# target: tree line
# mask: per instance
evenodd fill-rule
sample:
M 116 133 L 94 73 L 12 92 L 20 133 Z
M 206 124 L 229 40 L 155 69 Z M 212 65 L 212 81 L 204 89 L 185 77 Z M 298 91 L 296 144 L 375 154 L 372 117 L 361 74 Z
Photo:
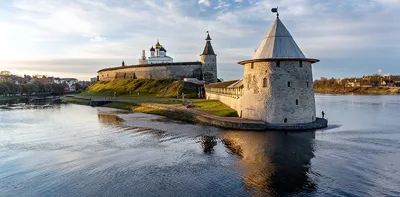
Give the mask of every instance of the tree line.
M 346 87 L 346 84 L 354 82 L 356 82 L 360 84 L 360 86 L 379 86 L 383 81 L 387 82 L 398 83 L 400 80 L 400 76 L 398 75 L 386 76 L 376 75 L 373 75 L 369 76 L 364 76 L 361 78 L 342 78 L 344 79 L 327 78 L 321 77 L 321 79 L 317 80 L 314 81 L 314 87 L 317 88 L 341 88 Z
M 35 81 L 31 83 L 22 84 L 18 85 L 11 81 L 3 81 L 1 82 L 0 83 L 0 95 L 5 96 L 26 95 L 40 95 L 49 94 L 58 95 L 63 94 L 65 90 L 66 84 L 45 84 L 38 82 L 40 81 Z

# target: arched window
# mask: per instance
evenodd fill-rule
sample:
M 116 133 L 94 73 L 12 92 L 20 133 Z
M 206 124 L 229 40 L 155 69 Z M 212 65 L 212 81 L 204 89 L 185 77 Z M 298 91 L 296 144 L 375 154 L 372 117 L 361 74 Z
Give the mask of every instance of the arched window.
M 291 83 L 289 81 L 287 84 L 288 87 L 291 87 Z
M 298 99 L 296 99 L 296 105 L 298 105 Z
M 284 123 L 287 123 L 287 118 L 285 118 L 284 121 Z
M 265 78 L 263 80 L 263 87 L 268 87 L 268 80 L 269 79 Z

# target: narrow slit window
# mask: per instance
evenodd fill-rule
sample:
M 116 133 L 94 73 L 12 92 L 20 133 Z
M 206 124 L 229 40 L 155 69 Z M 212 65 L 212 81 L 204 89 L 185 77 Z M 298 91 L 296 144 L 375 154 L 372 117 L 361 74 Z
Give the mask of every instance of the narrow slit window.
M 298 99 L 296 99 L 296 105 L 298 105 Z
M 254 67 L 254 63 L 251 63 L 251 69 L 255 68 Z
M 299 61 L 299 66 L 302 67 L 303 67 L 303 65 L 302 61 Z
M 263 87 L 268 87 L 268 80 L 269 79 L 265 78 L 263 80 Z
M 306 85 L 307 83 L 307 87 L 309 87 L 309 82 L 307 80 Z
M 287 118 L 285 118 L 284 121 L 284 123 L 287 123 Z
M 287 84 L 288 87 L 291 87 L 291 83 L 289 81 Z
M 276 64 L 277 67 L 280 67 L 280 61 L 277 61 Z

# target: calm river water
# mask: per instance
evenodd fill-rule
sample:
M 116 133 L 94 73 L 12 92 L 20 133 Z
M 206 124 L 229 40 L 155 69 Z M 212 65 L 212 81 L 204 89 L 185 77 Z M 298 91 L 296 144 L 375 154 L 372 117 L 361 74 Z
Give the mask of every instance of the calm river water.
M 0 196 L 400 196 L 400 96 L 345 96 L 317 95 L 316 99 L 318 112 L 325 111 L 330 124 L 329 128 L 315 131 L 286 133 L 277 131 L 258 132 L 226 130 L 206 126 L 186 124 L 151 115 L 136 113 L 128 113 L 112 109 L 90 107 L 70 104 L 66 105 L 27 105 L 3 106 L 0 110 Z

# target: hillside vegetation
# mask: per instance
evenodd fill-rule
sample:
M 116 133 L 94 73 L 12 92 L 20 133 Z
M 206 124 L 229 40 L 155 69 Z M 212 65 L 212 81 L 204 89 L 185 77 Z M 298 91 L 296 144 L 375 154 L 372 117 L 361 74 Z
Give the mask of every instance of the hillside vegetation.
M 113 96 L 116 92 L 117 96 L 130 95 L 141 95 L 145 96 L 166 97 L 168 98 L 175 97 L 184 93 L 186 98 L 197 98 L 197 91 L 198 87 L 194 84 L 170 79 L 132 79 L 130 80 L 121 80 L 103 81 L 99 81 L 95 83 L 88 87 L 86 91 L 81 95 L 88 96 Z

